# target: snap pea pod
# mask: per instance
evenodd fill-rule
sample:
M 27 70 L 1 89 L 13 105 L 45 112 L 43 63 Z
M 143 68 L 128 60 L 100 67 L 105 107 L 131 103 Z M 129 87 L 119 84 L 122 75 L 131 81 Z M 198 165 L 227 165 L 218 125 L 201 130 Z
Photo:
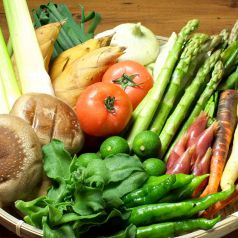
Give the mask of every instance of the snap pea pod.
M 172 184 L 172 189 L 175 189 L 180 188 L 190 183 L 194 177 L 194 175 L 190 174 L 175 174 L 176 179 L 175 183 Z M 146 184 L 157 183 L 164 181 L 166 179 L 172 175 L 170 174 L 163 174 L 165 175 L 157 176 L 150 176 L 146 182 Z
M 184 186 L 173 191 L 173 193 L 171 193 L 166 196 L 159 201 L 160 202 L 174 202 L 179 201 L 183 199 L 191 198 L 193 193 L 198 186 L 210 175 L 208 174 L 204 174 L 206 175 L 196 176 L 194 177 L 190 183 Z
M 123 201 L 126 207 L 132 207 L 146 204 L 150 204 L 156 202 L 171 190 L 173 184 L 175 183 L 176 179 L 175 175 L 173 175 L 160 182 L 156 183 L 146 184 L 141 188 L 131 192 L 123 197 Z
M 221 217 L 219 216 L 215 218 L 210 220 L 208 219 L 202 218 L 183 220 L 184 221 L 167 222 L 161 223 L 148 226 L 140 227 L 137 228 L 137 233 L 136 237 L 139 238 L 164 238 L 171 237 L 176 234 L 180 232 L 186 232 L 190 231 L 190 232 L 198 229 L 202 229 L 207 230 L 212 228 L 216 223 L 220 221 Z

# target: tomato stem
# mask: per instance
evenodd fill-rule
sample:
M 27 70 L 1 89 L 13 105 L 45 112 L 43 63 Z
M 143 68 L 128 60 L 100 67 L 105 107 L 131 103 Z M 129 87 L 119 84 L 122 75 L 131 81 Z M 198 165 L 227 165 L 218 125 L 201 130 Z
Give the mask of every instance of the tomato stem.
M 128 75 L 124 73 L 123 73 L 121 77 L 112 81 L 113 82 L 121 85 L 121 87 L 125 90 L 128 86 L 133 87 L 139 86 L 141 84 L 136 84 L 133 80 L 137 75 L 138 77 L 138 74 Z
M 106 107 L 106 108 L 109 112 L 114 113 L 115 111 L 114 105 L 115 101 L 115 97 L 114 96 L 110 97 L 112 96 L 108 96 L 105 100 L 104 98 L 104 103 Z

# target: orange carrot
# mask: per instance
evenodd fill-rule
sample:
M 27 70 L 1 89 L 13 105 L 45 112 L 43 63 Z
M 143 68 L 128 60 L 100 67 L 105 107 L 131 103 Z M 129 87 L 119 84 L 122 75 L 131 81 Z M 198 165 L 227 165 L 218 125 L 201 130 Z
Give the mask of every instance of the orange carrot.
M 223 170 L 226 162 L 229 149 L 234 132 L 236 126 L 237 120 L 237 111 L 238 95 L 237 91 L 233 90 L 226 90 L 221 93 L 219 100 L 217 116 L 217 120 L 219 124 L 219 128 L 213 145 L 213 152 L 211 160 L 210 169 L 210 173 L 208 185 L 201 195 L 202 197 L 210 194 L 218 192 L 220 182 Z

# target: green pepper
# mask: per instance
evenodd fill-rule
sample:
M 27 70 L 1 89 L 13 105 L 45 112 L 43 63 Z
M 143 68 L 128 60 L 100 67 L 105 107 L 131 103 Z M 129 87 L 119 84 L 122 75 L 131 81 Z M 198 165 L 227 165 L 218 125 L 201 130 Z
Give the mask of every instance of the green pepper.
M 187 216 L 192 216 L 198 213 L 198 212 L 206 209 L 217 202 L 227 199 L 235 190 L 235 185 L 232 186 L 232 187 L 224 191 L 215 193 L 213 194 L 208 195 L 202 198 L 198 198 L 189 200 L 195 203 L 195 206 L 188 212 Z
M 150 204 L 156 202 L 171 190 L 173 184 L 175 183 L 176 179 L 175 175 L 171 175 L 163 181 L 158 183 L 145 184 L 142 188 L 136 190 L 126 195 L 122 199 L 126 207 L 132 207 L 146 204 Z
M 197 176 L 193 177 L 191 182 L 188 184 L 182 187 L 177 189 L 160 200 L 159 202 L 174 202 L 189 198 L 191 198 L 193 193 L 198 186 L 210 175 L 208 174 L 204 174 L 206 175 Z
M 166 222 L 137 228 L 137 233 L 136 237 L 139 238 L 165 238 L 173 236 L 180 232 L 186 232 L 190 231 L 190 232 L 198 229 L 202 229 L 207 230 L 212 228 L 216 223 L 220 221 L 220 216 L 210 220 L 203 218 L 192 219 L 180 221 L 170 222 Z
M 176 178 L 176 180 L 174 184 L 172 185 L 172 189 L 176 189 L 184 186 L 190 183 L 194 177 L 194 175 L 182 174 L 175 174 Z M 163 174 L 165 175 L 157 176 L 150 176 L 147 181 L 146 184 L 157 183 L 158 183 L 163 181 L 172 175 L 169 174 Z
M 144 225 L 149 225 L 158 222 L 168 220 L 174 218 L 178 218 L 183 216 L 186 214 L 193 208 L 194 204 L 192 201 L 183 201 L 185 202 L 171 203 L 163 203 L 144 205 L 132 208 L 131 209 L 131 214 L 129 218 L 129 222 L 137 226 Z
M 219 201 L 227 199 L 235 190 L 235 186 L 232 186 L 231 188 L 225 191 L 220 192 L 206 196 L 206 197 L 187 200 L 185 201 L 173 203 L 162 203 L 146 205 L 131 208 L 131 214 L 129 218 L 129 222 L 137 226 L 140 225 L 149 225 L 158 222 L 168 220 L 174 218 L 187 218 L 191 217 L 199 212 L 204 210 Z

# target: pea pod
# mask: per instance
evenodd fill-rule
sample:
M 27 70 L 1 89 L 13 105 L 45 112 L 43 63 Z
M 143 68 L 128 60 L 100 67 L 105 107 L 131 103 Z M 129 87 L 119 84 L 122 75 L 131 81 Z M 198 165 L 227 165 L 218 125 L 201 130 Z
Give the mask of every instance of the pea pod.
M 167 178 L 163 181 L 156 183 L 145 184 L 142 188 L 135 190 L 123 197 L 123 201 L 126 206 L 128 207 L 132 207 L 146 204 L 150 204 L 156 202 L 171 190 L 173 184 L 175 183 L 176 179 L 175 175 L 172 175 Z
M 186 214 L 193 208 L 194 204 L 192 201 L 185 202 L 171 203 L 163 203 L 144 205 L 132 208 L 131 209 L 131 214 L 129 218 L 129 223 L 131 223 L 137 226 L 146 225 L 148 225 L 162 221 L 165 221 L 174 218 L 178 218 L 185 215 Z
M 194 175 L 190 174 L 191 175 L 185 174 L 175 174 L 176 178 L 176 180 L 174 184 L 172 185 L 172 189 L 176 189 L 184 186 L 190 183 L 194 177 Z M 157 176 L 150 176 L 147 181 L 146 184 L 154 183 L 158 183 L 163 181 L 172 175 L 168 174 L 163 174 L 165 175 Z
M 180 221 L 170 222 L 166 222 L 137 228 L 137 238 L 165 238 L 173 236 L 180 232 L 184 232 L 193 231 L 198 229 L 202 229 L 206 230 L 211 229 L 219 220 L 220 222 L 220 216 L 210 220 L 203 218 L 192 219 Z
M 198 186 L 210 175 L 208 174 L 204 174 L 206 175 L 197 176 L 193 177 L 192 181 L 188 184 L 178 189 L 173 191 L 173 193 L 171 193 L 160 200 L 159 202 L 172 202 L 179 201 L 184 199 L 191 198 L 193 193 Z

